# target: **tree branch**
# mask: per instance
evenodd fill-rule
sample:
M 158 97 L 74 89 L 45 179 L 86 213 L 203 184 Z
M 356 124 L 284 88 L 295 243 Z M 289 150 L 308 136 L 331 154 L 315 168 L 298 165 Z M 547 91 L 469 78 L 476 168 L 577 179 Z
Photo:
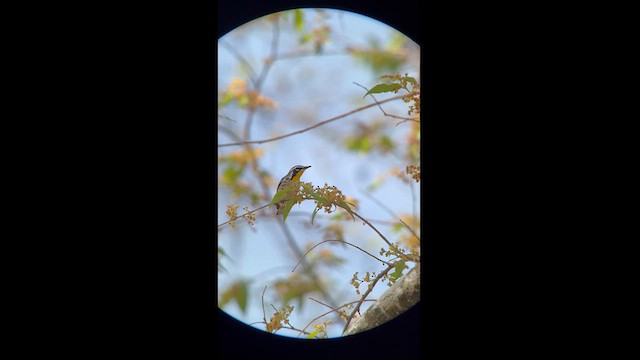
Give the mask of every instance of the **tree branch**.
M 352 304 L 362 302 L 363 300 L 357 300 L 358 301 L 353 301 L 340 306 L 336 308 L 331 308 L 332 310 L 325 313 L 315 318 L 305 326 L 302 330 L 304 333 L 304 330 L 317 320 L 329 314 L 334 312 L 338 312 L 337 310 L 341 308 L 346 307 Z M 365 300 L 363 301 L 377 301 L 374 299 L 370 299 L 369 300 Z M 327 306 L 328 305 L 322 304 L 323 305 Z
M 366 196 L 373 201 L 384 210 L 389 213 L 392 217 L 397 218 L 415 237 L 419 240 L 421 239 L 420 238 L 411 227 L 410 227 L 396 214 L 389 208 L 384 204 L 373 196 L 373 195 L 366 191 L 361 189 L 361 192 L 365 194 L 365 196 Z M 414 214 L 414 219 L 415 217 L 415 212 Z
M 343 334 L 346 332 L 352 319 L 356 312 L 358 312 L 362 303 L 364 302 L 366 298 L 371 292 L 375 286 L 375 284 L 387 274 L 391 270 L 395 268 L 395 265 L 389 265 L 386 269 L 379 274 L 368 286 L 367 290 L 362 296 L 360 300 L 358 301 L 356 306 L 352 312 L 348 317 L 345 326 L 343 330 Z
M 373 328 L 391 320 L 406 311 L 420 301 L 420 269 L 419 265 L 413 268 L 405 275 L 401 277 L 387 290 L 383 293 L 380 297 L 361 317 L 356 320 L 351 328 L 344 331 L 343 336 L 356 334 Z
M 371 96 L 385 116 L 386 116 L 399 119 L 405 120 L 399 123 L 395 126 L 403 122 L 410 121 L 420 122 L 419 120 L 412 118 L 403 117 L 390 114 L 387 114 L 380 105 L 380 104 L 371 93 L 367 95 Z M 359 84 L 354 82 L 355 85 L 359 86 L 365 90 L 365 91 L 369 91 L 367 88 Z M 403 97 L 412 94 L 410 93 L 408 94 L 403 96 Z
M 256 210 L 251 210 L 239 216 L 237 216 L 223 223 L 218 225 L 218 227 L 220 227 L 231 222 L 236 221 L 236 220 L 244 217 L 248 214 L 256 212 L 270 205 L 268 204 L 267 204 L 260 207 L 255 209 Z
M 235 146 L 243 145 L 248 144 L 260 144 L 274 141 L 278 140 L 294 135 L 302 133 L 326 124 L 340 119 L 375 106 L 377 104 L 369 104 L 346 113 L 318 123 L 312 126 L 287 134 L 268 139 L 260 140 L 248 141 L 232 143 L 224 144 L 219 144 L 218 147 Z M 400 95 L 378 102 L 380 104 L 400 99 L 406 95 Z
M 304 255 L 292 270 L 293 273 L 295 270 L 302 261 L 306 255 L 310 252 L 315 248 L 320 245 L 327 242 L 340 242 L 349 245 L 358 249 L 379 261 L 380 261 L 385 264 L 390 265 L 389 263 L 385 261 L 380 259 L 359 247 L 348 242 L 347 242 L 340 240 L 325 240 L 315 245 L 304 254 Z
M 365 219 L 360 216 L 360 215 L 353 211 L 352 212 L 352 213 L 372 228 L 389 246 L 391 246 L 391 242 L 376 228 L 370 223 Z

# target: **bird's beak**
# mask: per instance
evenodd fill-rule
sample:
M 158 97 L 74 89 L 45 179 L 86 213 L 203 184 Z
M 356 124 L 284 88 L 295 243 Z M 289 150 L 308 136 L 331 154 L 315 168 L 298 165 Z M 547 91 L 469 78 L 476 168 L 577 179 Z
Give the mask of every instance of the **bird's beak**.
M 310 166 L 306 166 L 305 169 L 312 167 Z

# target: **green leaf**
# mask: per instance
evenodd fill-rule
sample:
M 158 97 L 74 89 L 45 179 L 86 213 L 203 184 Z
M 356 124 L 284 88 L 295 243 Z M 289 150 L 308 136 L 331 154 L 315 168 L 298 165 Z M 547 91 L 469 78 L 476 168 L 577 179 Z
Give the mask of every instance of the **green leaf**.
M 314 199 L 319 200 L 319 197 L 312 188 L 303 184 L 302 188 L 305 193 L 313 197 Z
M 320 209 L 321 208 L 316 208 L 313 213 L 311 219 L 311 223 L 313 226 L 313 222 L 315 217 L 317 213 Z
M 225 95 L 220 101 L 220 105 L 219 105 L 221 108 L 229 104 L 233 99 L 234 98 L 233 95 L 229 94 L 225 94 Z
M 414 86 L 416 86 L 417 80 L 416 82 L 415 78 L 411 77 L 403 77 L 402 76 L 401 81 L 405 81 L 410 83 Z
M 238 105 L 241 107 L 246 107 L 249 103 L 249 99 L 248 95 L 244 94 L 242 94 L 238 99 Z
M 295 199 L 292 198 L 287 201 L 284 206 L 283 218 L 283 222 L 287 220 L 286 219 L 292 207 L 295 202 Z
M 346 145 L 348 150 L 366 153 L 370 152 L 372 150 L 372 146 L 369 137 L 365 136 L 359 137 L 346 139 Z
M 240 282 L 236 296 L 236 301 L 243 313 L 246 313 L 248 295 L 247 284 L 247 283 L 243 281 L 241 282 Z
M 397 51 L 401 49 L 407 41 L 407 38 L 402 34 L 398 32 L 395 32 L 391 37 L 388 43 L 386 48 L 391 51 Z
M 218 271 L 222 271 L 226 272 L 227 271 L 225 267 L 221 264 L 221 257 L 228 257 L 223 248 L 219 247 L 218 248 L 218 260 L 217 258 L 218 264 Z
M 295 17 L 294 21 L 295 23 L 295 28 L 298 32 L 302 32 L 303 28 L 303 14 L 301 9 L 296 9 L 294 12 L 294 17 Z
M 379 84 L 375 86 L 366 93 L 363 97 L 363 98 L 370 94 L 381 93 L 389 92 L 393 92 L 398 90 L 402 88 L 400 84 L 397 84 L 393 83 L 395 84 Z
M 312 36 L 309 34 L 304 34 L 300 39 L 300 43 L 303 44 L 304 44 L 312 40 Z
M 290 188 L 286 187 L 277 192 L 272 199 L 269 205 L 272 205 L 284 199 L 291 190 Z
M 342 200 L 337 200 L 338 204 L 346 210 L 352 217 L 355 222 L 355 218 L 352 211 L 348 205 Z
M 243 312 L 245 312 L 247 307 L 247 297 L 248 299 L 247 283 L 244 281 L 239 281 L 235 283 L 222 294 L 221 299 L 218 305 L 220 309 L 232 300 L 236 302 Z
M 233 184 L 237 183 L 242 173 L 242 169 L 237 168 L 233 166 L 229 166 L 223 173 L 223 179 L 226 184 Z
M 316 337 L 315 336 L 319 333 L 319 330 L 316 330 L 312 332 L 307 336 L 308 339 L 312 339 Z
M 393 140 L 392 142 L 391 138 L 385 135 L 382 135 L 380 139 L 380 146 L 381 146 L 383 150 L 388 151 L 392 150 L 394 147 Z
M 396 280 L 400 277 L 402 276 L 402 271 L 403 273 L 405 263 L 404 260 L 399 260 L 401 261 L 396 262 L 395 267 L 395 272 L 390 275 L 390 276 Z

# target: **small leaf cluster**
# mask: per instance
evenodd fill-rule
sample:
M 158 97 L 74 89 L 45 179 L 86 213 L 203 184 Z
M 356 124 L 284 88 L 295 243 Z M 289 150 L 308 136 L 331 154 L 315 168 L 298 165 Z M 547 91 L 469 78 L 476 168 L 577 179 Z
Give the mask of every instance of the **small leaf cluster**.
M 390 71 L 397 71 L 398 68 L 407 61 L 407 54 L 402 51 L 396 50 L 389 50 L 380 48 L 380 46 L 376 44 L 372 44 L 372 47 L 367 48 L 351 46 L 347 47 L 347 51 L 355 58 L 371 68 L 371 70 L 375 73 Z
M 347 150 L 362 153 L 368 153 L 376 150 L 383 154 L 388 153 L 395 149 L 396 145 L 393 141 L 390 136 L 385 133 L 387 123 L 380 121 L 369 124 L 363 123 L 358 123 L 356 130 L 353 134 L 345 138 L 344 142 Z
M 308 339 L 319 338 L 325 338 L 327 335 L 327 327 L 332 323 L 331 319 L 329 319 L 320 324 L 315 324 L 313 328 L 316 329 L 307 336 Z
M 249 108 L 250 110 L 254 110 L 259 107 L 262 107 L 270 109 L 276 109 L 278 105 L 274 101 L 261 95 L 256 90 L 248 90 L 248 86 L 247 81 L 236 77 L 234 77 L 226 89 L 221 91 L 219 105 L 221 108 L 235 101 L 240 108 Z
M 361 284 L 365 282 L 370 283 L 372 282 L 373 278 L 377 277 L 375 272 L 366 272 L 365 276 L 363 279 L 359 279 L 358 276 L 359 272 L 355 272 L 350 282 L 351 285 L 356 289 L 356 293 L 357 295 L 361 295 L 359 288 Z M 369 284 L 369 288 L 370 288 L 372 284 Z
M 412 176 L 413 179 L 417 182 L 419 182 L 421 177 L 420 172 L 420 166 L 412 165 L 408 165 L 406 168 L 406 172 L 407 174 Z
M 237 217 L 237 213 L 238 205 L 234 205 L 230 204 L 232 205 L 227 205 L 227 208 L 226 213 L 229 217 L 231 219 L 235 219 Z M 230 228 L 235 228 L 235 222 L 234 220 L 230 220 L 228 224 L 232 227 Z
M 301 276 L 297 274 L 293 274 L 286 278 L 278 280 L 274 283 L 275 289 L 278 294 L 284 303 L 288 303 L 292 300 L 297 300 L 299 305 L 302 306 L 305 296 L 318 290 L 318 286 L 310 276 L 305 275 Z
M 294 204 L 300 204 L 303 200 L 307 199 L 301 191 L 300 182 L 291 182 L 286 186 L 275 193 L 270 203 L 270 206 L 280 202 L 284 201 L 283 221 L 287 221 L 286 220 L 291 209 Z
M 286 305 L 273 314 L 269 321 L 266 325 L 266 331 L 270 333 L 274 333 L 285 325 L 285 324 L 290 325 L 289 321 L 289 317 L 295 307 L 288 305 Z
M 411 122 L 411 125 L 405 139 L 406 149 L 406 157 L 409 163 L 410 162 L 416 163 L 420 162 L 420 144 L 421 140 L 420 131 L 420 122 Z
M 420 88 L 419 84 L 414 77 L 410 77 L 405 72 L 405 76 L 403 77 L 398 74 L 394 75 L 385 75 L 380 78 L 389 79 L 394 82 L 390 85 L 397 85 L 398 90 L 394 91 L 395 94 L 400 89 L 405 89 L 408 93 L 403 99 L 404 103 L 414 102 L 410 106 L 408 111 L 408 115 L 412 115 L 413 113 L 420 114 L 420 95 L 418 92 Z M 410 90 L 408 86 L 412 87 Z
M 252 160 L 262 157 L 264 153 L 262 149 L 255 149 L 250 151 L 244 149 L 235 151 L 219 156 L 218 160 L 220 172 L 219 185 L 227 188 L 231 190 L 231 194 L 234 199 L 246 195 L 251 200 L 252 204 L 256 204 L 262 196 L 252 190 L 251 184 L 243 179 L 247 169 Z M 261 174 L 264 178 L 266 174 Z
M 246 214 L 244 217 L 250 225 L 254 225 L 256 220 L 256 217 L 254 212 L 249 211 L 248 207 L 246 205 L 243 209 L 246 213 Z
M 299 36 L 299 43 L 303 45 L 311 43 L 316 54 L 322 53 L 324 46 L 330 42 L 331 27 L 326 24 L 322 9 L 316 9 L 315 12 L 318 16 L 316 16 L 314 26 L 310 31 L 305 31 L 305 25 L 303 11 L 302 9 L 293 10 L 293 21 L 294 27 Z M 283 12 L 283 14 L 288 14 L 291 12 Z
M 355 218 L 351 209 L 346 201 L 346 196 L 335 186 L 331 186 L 326 183 L 321 189 L 318 185 L 314 190 L 312 183 L 302 183 L 303 191 L 307 195 L 306 199 L 313 199 L 316 204 L 316 207 L 312 215 L 311 222 L 312 222 L 319 210 L 323 209 L 327 213 L 334 212 L 338 207 L 342 208 L 350 214 L 355 222 Z
M 385 93 L 389 92 L 396 93 L 403 89 L 407 91 L 407 95 L 402 99 L 406 103 L 414 102 L 409 106 L 408 115 L 416 114 L 420 114 L 420 96 L 419 91 L 420 87 L 419 84 L 415 78 L 409 76 L 405 72 L 405 77 L 398 74 L 392 75 L 384 75 L 380 78 L 391 82 L 387 83 L 377 84 L 366 93 L 363 98 L 370 94 Z

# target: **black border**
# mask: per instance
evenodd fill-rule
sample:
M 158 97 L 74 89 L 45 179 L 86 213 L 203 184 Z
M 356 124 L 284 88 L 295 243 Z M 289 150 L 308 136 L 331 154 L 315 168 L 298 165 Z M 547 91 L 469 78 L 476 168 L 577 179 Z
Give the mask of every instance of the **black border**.
M 216 274 L 213 220 L 215 205 L 215 76 L 216 8 L 157 3 L 67 8 L 31 8 L 33 16 L 11 34 L 28 36 L 20 50 L 13 53 L 26 58 L 23 67 L 10 68 L 34 97 L 24 106 L 21 121 L 33 137 L 9 150 L 12 157 L 29 154 L 18 174 L 30 174 L 25 190 L 9 189 L 19 196 L 38 194 L 22 201 L 29 209 L 28 238 L 6 241 L 26 245 L 29 259 L 13 268 L 12 275 L 30 274 L 23 284 L 35 291 L 21 316 L 32 314 L 30 332 L 45 351 L 58 348 L 92 353 L 190 356 L 194 353 L 214 354 L 218 332 L 234 337 L 233 327 L 216 332 L 215 289 Z M 574 56 L 572 45 L 591 42 L 580 35 L 586 24 L 574 24 L 575 13 L 557 5 L 454 3 L 423 2 L 418 13 L 408 3 L 363 5 L 387 13 L 370 17 L 398 16 L 401 21 L 384 21 L 397 28 L 404 22 L 425 27 L 422 33 L 423 129 L 423 244 L 422 355 L 442 353 L 450 357 L 463 353 L 484 354 L 543 351 L 559 344 L 573 328 L 566 314 L 582 302 L 565 299 L 583 266 L 571 268 L 585 231 L 598 223 L 578 223 L 571 217 L 593 209 L 590 193 L 602 187 L 599 183 L 587 189 L 582 185 L 603 171 L 591 167 L 588 174 L 572 175 L 573 169 L 590 161 L 584 153 L 599 140 L 597 134 L 583 135 L 592 109 L 600 110 L 597 99 L 584 103 L 584 93 L 600 90 L 591 81 L 594 48 Z M 376 351 L 393 353 L 411 333 L 402 333 L 394 341 L 354 346 L 333 345 L 344 352 Z M 246 343 L 241 349 L 271 354 L 270 350 Z M 234 13 L 249 13 L 262 4 L 249 4 Z M 288 354 L 283 344 L 277 356 Z

